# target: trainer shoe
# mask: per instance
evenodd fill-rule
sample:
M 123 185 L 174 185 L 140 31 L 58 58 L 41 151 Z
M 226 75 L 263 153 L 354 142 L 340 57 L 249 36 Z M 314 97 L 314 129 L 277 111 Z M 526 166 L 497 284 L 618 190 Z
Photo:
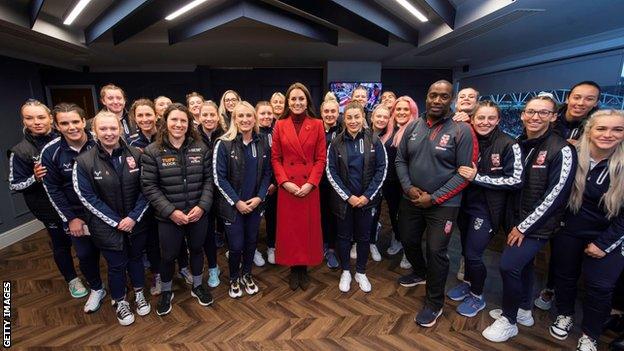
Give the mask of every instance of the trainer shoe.
M 106 295 L 106 291 L 103 287 L 99 290 L 94 290 L 92 289 L 89 296 L 87 301 L 84 306 L 84 312 L 87 313 L 92 313 L 97 311 L 100 307 L 103 299 Z
M 371 292 L 372 288 L 371 284 L 366 275 L 367 274 L 357 273 L 355 275 L 355 281 L 358 283 L 361 290 L 366 293 Z
M 179 272 L 179 276 L 185 280 L 187 284 L 192 285 L 193 283 L 193 278 L 191 273 L 188 267 L 182 267 Z
M 545 311 L 547 311 L 551 309 L 555 296 L 555 292 L 551 289 L 546 288 L 541 290 L 540 294 L 534 301 L 534 305 L 539 308 Z
M 191 296 L 197 298 L 198 302 L 201 306 L 207 306 L 211 305 L 214 301 L 214 300 L 211 293 L 201 285 L 192 288 L 191 291 Z
M 469 294 L 457 308 L 456 311 L 461 315 L 467 317 L 472 317 L 476 316 L 479 312 L 485 308 L 486 304 L 483 297 L 479 297 L 472 295 L 474 294 Z
M 269 247 L 268 249 L 267 247 L 267 261 L 271 264 L 275 264 L 275 248 L 273 248 Z
M 128 302 L 124 300 L 116 302 L 116 316 L 121 326 L 127 326 L 133 323 L 135 319 L 134 315 L 131 310 Z
M 549 330 L 551 336 L 559 340 L 565 340 L 568 336 L 571 329 L 573 325 L 573 320 L 571 316 L 558 315 L 555 321 L 550 325 Z
M 160 297 L 159 301 L 157 305 L 157 315 L 162 316 L 167 314 L 171 312 L 172 308 L 172 306 L 171 302 L 175 294 L 171 291 L 162 291 Z
M 451 289 L 447 292 L 447 297 L 452 300 L 455 301 L 461 301 L 463 300 L 470 295 L 470 284 L 469 284 L 465 282 L 461 282 L 461 283 L 457 285 Z
M 234 279 L 230 281 L 229 297 L 234 298 L 238 298 L 242 296 L 243 294 L 242 290 L 239 283 L 239 279 Z
M 400 263 L 400 268 L 405 269 L 411 269 L 412 267 L 411 263 L 408 261 L 405 254 L 404 253 L 402 259 Z
M 217 287 L 220 283 L 219 275 L 221 274 L 220 270 L 218 266 L 216 266 L 216 267 L 208 269 L 208 273 L 209 275 L 207 283 L 209 287 L 213 288 Z
M 396 239 L 396 234 L 392 232 L 392 238 L 390 244 L 390 246 L 388 247 L 386 252 L 390 255 L 395 255 L 403 249 L 401 242 Z
M 597 351 L 597 341 L 593 339 L 586 335 L 582 335 L 582 336 L 578 341 L 576 350 L 579 351 Z
M 70 293 L 73 298 L 81 298 L 86 296 L 89 292 L 83 284 L 80 278 L 78 277 L 77 277 L 73 279 L 68 283 L 68 286 Z
M 442 313 L 442 309 L 435 311 L 426 305 L 416 316 L 414 320 L 419 326 L 429 328 L 436 324 L 437 319 Z
M 370 244 L 370 249 L 371 257 L 373 261 L 378 262 L 382 260 L 382 257 L 380 253 L 376 244 Z
M 518 324 L 528 327 L 532 327 L 535 323 L 532 314 L 531 310 L 518 309 L 516 320 Z M 502 317 L 502 309 L 494 309 L 489 311 L 489 315 L 494 319 L 498 319 Z
M 457 279 L 461 281 L 464 281 L 465 271 L 465 262 L 464 257 L 460 257 L 460 261 L 458 271 L 456 275 Z
M 243 275 L 240 282 L 244 287 L 245 288 L 245 292 L 249 295 L 253 295 L 257 293 L 258 293 L 259 289 L 251 274 L 249 273 L 248 273 Z
M 398 283 L 402 286 L 407 287 L 412 287 L 417 285 L 426 284 L 426 280 L 420 277 L 414 273 L 412 273 L 402 276 L 398 279 Z
M 161 279 L 160 274 L 156 274 L 153 276 L 152 285 L 150 288 L 150 294 L 153 295 L 159 295 L 161 292 L 162 287 L 162 283 Z
M 483 329 L 482 335 L 488 340 L 494 342 L 504 342 L 518 334 L 518 329 L 517 325 L 510 323 L 506 317 L 502 316 L 497 319 L 489 326 L 484 330 Z
M 339 262 L 335 252 L 334 249 L 325 249 L 324 256 L 325 257 L 327 266 L 331 269 L 335 269 L 339 267 Z
M 349 291 L 352 278 L 351 275 L 350 271 L 344 269 L 341 275 L 339 285 L 339 289 L 340 291 L 345 293 Z
M 138 290 L 140 291 L 135 291 L 135 295 L 136 311 L 138 315 L 143 316 L 147 315 L 151 312 L 151 308 L 150 304 L 146 301 L 143 290 Z
M 261 253 L 256 249 L 254 255 L 253 261 L 256 266 L 260 267 L 264 266 L 266 262 L 265 261 Z
M 356 244 L 354 243 L 351 248 L 350 253 L 350 258 L 352 259 L 356 259 L 357 257 L 357 253 Z

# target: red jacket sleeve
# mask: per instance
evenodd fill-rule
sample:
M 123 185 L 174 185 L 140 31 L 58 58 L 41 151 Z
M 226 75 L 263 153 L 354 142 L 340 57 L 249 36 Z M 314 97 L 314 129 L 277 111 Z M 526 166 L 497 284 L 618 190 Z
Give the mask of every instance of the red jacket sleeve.
M 314 158 L 314 163 L 308 179 L 308 182 L 318 187 L 320 181 L 324 172 L 327 154 L 326 153 L 326 143 L 325 136 L 321 121 L 317 121 L 316 126 L 317 133 L 316 140 L 316 146 Z
M 282 151 L 281 138 L 280 133 L 281 125 L 280 121 L 277 121 L 272 135 L 272 142 L 271 159 L 275 178 L 278 186 L 281 186 L 283 183 L 288 181 L 288 178 L 283 166 L 283 156 Z

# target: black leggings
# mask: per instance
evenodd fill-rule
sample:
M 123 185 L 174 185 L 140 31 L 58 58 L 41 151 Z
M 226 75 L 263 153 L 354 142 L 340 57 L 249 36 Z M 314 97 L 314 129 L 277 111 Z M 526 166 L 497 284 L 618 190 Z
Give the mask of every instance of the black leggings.
M 161 253 L 161 279 L 164 283 L 172 281 L 174 270 L 174 260 L 180 255 L 180 249 L 185 237 L 189 248 L 191 273 L 195 276 L 201 275 L 203 271 L 204 247 L 208 226 L 208 216 L 205 214 L 196 222 L 180 226 L 170 221 L 158 223 L 159 234 Z

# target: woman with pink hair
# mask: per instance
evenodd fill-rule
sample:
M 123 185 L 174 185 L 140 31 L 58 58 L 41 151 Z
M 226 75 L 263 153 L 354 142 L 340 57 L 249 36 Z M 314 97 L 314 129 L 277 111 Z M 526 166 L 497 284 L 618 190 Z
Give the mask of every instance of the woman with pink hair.
M 418 118 L 419 112 L 418 108 L 413 99 L 408 96 L 401 96 L 396 100 L 391 112 L 391 117 L 385 132 L 380 138 L 386 148 L 388 159 L 388 173 L 382 189 L 383 196 L 388 206 L 388 210 L 393 232 L 390 246 L 386 252 L 390 255 L 395 255 L 402 249 L 402 245 L 396 238 L 400 238 L 398 226 L 398 212 L 402 189 L 396 173 L 396 169 L 394 165 L 397 152 L 397 147 L 401 141 L 405 129 L 409 123 L 414 121 Z M 410 270 L 411 266 L 404 254 L 399 267 Z

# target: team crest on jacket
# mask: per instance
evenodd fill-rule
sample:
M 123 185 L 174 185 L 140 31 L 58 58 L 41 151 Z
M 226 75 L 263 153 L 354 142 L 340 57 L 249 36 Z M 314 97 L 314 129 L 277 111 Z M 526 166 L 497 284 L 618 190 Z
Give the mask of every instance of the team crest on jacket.
M 546 150 L 539 151 L 539 152 L 535 162 L 536 165 L 540 166 L 544 165 L 547 155 L 547 150 Z
M 135 157 L 129 156 L 127 157 L 126 158 L 126 162 L 130 170 L 135 169 L 136 167 L 136 162 L 134 158 Z
M 188 157 L 190 164 L 197 164 L 201 163 L 202 157 L 203 156 L 188 156 Z
M 497 154 L 491 154 L 491 161 L 492 167 L 500 167 L 500 154 L 496 153 Z
M 453 224 L 452 221 L 446 221 L 444 228 L 444 232 L 447 236 L 448 235 L 451 233 Z
M 439 144 L 440 147 L 446 147 L 450 139 L 450 135 L 448 134 L 443 134 L 440 139 Z
M 473 225 L 474 230 L 479 230 L 481 227 L 484 221 L 482 218 L 477 218 L 479 217 L 475 218 Z

